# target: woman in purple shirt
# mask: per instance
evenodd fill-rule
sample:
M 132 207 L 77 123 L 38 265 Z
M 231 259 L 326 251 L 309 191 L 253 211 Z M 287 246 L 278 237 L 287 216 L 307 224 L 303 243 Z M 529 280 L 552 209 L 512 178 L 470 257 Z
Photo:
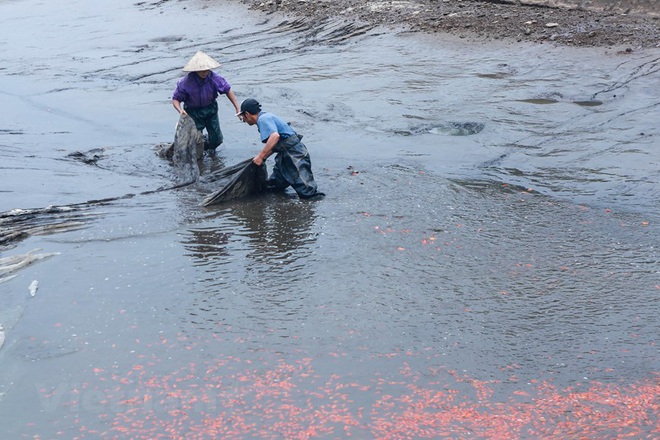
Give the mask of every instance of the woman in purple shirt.
M 214 59 L 199 50 L 182 70 L 189 73 L 178 81 L 172 97 L 172 103 L 175 109 L 182 115 L 189 115 L 194 121 L 198 130 L 206 129 L 208 136 L 205 146 L 205 151 L 211 156 L 215 155 L 215 150 L 223 141 L 223 135 L 219 124 L 217 99 L 218 95 L 226 95 L 233 105 L 237 114 L 239 110 L 239 105 L 229 83 L 222 77 L 211 70 L 221 66 Z

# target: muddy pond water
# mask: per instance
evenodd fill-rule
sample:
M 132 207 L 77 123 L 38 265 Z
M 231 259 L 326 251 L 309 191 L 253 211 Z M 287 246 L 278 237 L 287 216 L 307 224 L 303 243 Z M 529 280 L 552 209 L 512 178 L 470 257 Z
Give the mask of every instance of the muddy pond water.
M 478 44 L 333 21 L 312 26 L 277 15 L 262 16 L 234 3 L 0 0 L 0 94 L 3 104 L 0 122 L 0 211 L 5 219 L 30 208 L 23 229 L 31 233 L 2 247 L 0 275 L 0 418 L 6 438 L 578 438 L 652 437 L 658 434 L 660 183 L 660 50 L 626 53 L 613 48 L 587 49 L 505 43 Z M 172 141 L 178 116 L 169 100 L 182 66 L 199 49 L 222 62 L 220 69 L 240 100 L 255 96 L 266 109 L 286 118 L 305 138 L 324 200 L 303 202 L 292 193 L 265 195 L 206 208 L 198 204 L 217 187 L 204 176 L 257 154 L 260 148 L 256 128 L 240 123 L 226 98 L 218 99 L 225 141 L 216 159 L 204 158 L 199 183 L 174 190 L 172 165 L 155 154 L 158 145 Z M 9 264 L 39 253 L 49 256 L 20 267 Z

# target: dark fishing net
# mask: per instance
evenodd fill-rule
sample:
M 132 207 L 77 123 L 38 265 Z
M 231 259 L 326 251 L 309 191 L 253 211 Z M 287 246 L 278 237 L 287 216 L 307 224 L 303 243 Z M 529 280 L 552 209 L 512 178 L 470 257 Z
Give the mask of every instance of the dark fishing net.
M 177 123 L 174 140 L 172 144 L 163 144 L 158 154 L 162 157 L 172 161 L 178 184 L 179 182 L 194 183 L 199 177 L 199 166 L 196 162 L 202 158 L 205 141 L 203 135 L 196 127 L 194 120 L 189 116 L 182 115 Z
M 232 166 L 226 167 L 214 173 L 209 179 L 212 181 L 222 181 L 222 187 L 204 199 L 200 205 L 207 206 L 227 201 L 244 197 L 262 192 L 266 190 L 267 170 L 265 163 L 258 167 L 250 158 Z

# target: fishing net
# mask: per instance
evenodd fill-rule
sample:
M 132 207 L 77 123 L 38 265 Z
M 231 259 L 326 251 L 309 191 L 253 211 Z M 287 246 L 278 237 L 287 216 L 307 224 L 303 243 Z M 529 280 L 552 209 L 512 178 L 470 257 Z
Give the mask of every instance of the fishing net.
M 262 192 L 266 189 L 267 173 L 267 168 L 265 163 L 258 167 L 250 158 L 239 163 L 216 171 L 210 179 L 213 181 L 221 181 L 223 186 L 218 190 L 211 194 L 202 201 L 201 206 L 208 206 Z

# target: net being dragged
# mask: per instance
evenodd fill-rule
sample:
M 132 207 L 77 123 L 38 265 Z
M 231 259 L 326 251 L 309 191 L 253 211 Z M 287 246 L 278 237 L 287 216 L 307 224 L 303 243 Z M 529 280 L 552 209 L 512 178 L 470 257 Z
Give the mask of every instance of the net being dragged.
M 260 167 L 254 164 L 251 157 L 239 163 L 222 169 L 213 174 L 212 179 L 223 182 L 223 186 L 218 190 L 208 196 L 202 201 L 201 206 L 208 206 L 262 192 L 266 189 L 267 168 L 264 162 Z
M 159 153 L 160 156 L 172 161 L 176 177 L 177 183 L 193 183 L 199 178 L 200 170 L 197 161 L 202 158 L 205 141 L 201 132 L 197 129 L 194 121 L 190 116 L 182 115 L 179 120 L 176 126 L 174 141 L 170 146 L 163 145 Z

